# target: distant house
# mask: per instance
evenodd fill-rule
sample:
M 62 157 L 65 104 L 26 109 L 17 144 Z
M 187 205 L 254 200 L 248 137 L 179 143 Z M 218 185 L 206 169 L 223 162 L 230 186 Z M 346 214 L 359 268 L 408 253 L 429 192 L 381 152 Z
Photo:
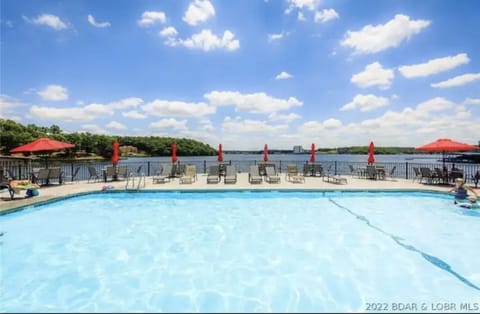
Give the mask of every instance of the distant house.
M 126 146 L 120 146 L 119 149 L 122 155 L 127 155 L 131 153 L 136 154 L 138 153 L 138 149 L 136 147 L 128 145 L 124 145 Z
M 296 154 L 301 154 L 305 152 L 305 151 L 301 145 L 296 145 L 298 146 L 294 146 L 293 149 L 293 153 Z

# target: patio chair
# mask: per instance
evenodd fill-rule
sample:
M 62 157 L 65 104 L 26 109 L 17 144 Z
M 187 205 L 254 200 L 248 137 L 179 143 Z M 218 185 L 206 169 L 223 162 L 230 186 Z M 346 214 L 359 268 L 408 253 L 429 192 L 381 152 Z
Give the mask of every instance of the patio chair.
M 197 175 L 196 170 L 196 166 L 194 165 L 186 165 L 184 174 L 180 177 L 180 183 L 183 184 L 187 183 L 190 184 L 196 181 Z
M 393 166 L 389 173 L 388 172 L 388 176 L 386 173 L 386 177 L 387 175 L 390 179 L 394 179 L 393 178 L 396 168 L 396 166 Z
M 44 169 L 46 168 L 38 170 L 38 173 L 35 178 L 35 183 L 40 184 L 41 181 L 42 185 L 46 185 L 49 184 L 49 177 L 50 169 Z
M 305 178 L 304 176 L 299 174 L 296 164 L 290 164 L 288 165 L 287 166 L 286 181 L 290 181 L 294 183 L 303 183 L 305 182 Z
M 306 176 L 313 176 L 313 174 L 314 168 L 312 164 L 304 164 L 303 169 L 303 175 Z
M 260 174 L 258 165 L 251 165 L 249 171 L 248 177 L 249 183 L 254 184 L 259 184 L 263 182 L 262 177 Z
M 377 171 L 375 167 L 376 166 L 371 165 L 367 165 L 366 170 L 366 176 L 368 179 L 372 179 L 376 180 L 377 178 Z
M 434 182 L 438 180 L 438 176 L 434 173 L 432 172 L 430 168 L 425 167 L 421 167 L 420 170 L 422 176 L 420 180 L 420 182 L 421 184 L 424 179 L 426 180 L 425 183 L 429 184 L 433 184 Z
M 314 164 L 313 167 L 313 176 L 317 176 L 318 173 L 318 176 L 323 177 L 324 175 L 323 168 L 321 164 Z M 331 169 L 331 164 L 330 167 Z
M 478 171 L 475 173 L 476 174 L 472 176 L 472 179 L 475 185 L 475 188 L 477 188 L 479 180 L 480 180 L 480 170 L 476 170 Z
M 157 174 L 156 175 L 152 177 L 152 183 L 166 183 L 167 179 L 170 182 L 172 175 L 172 164 L 163 164 L 162 167 L 161 172 L 157 172 Z
M 51 168 L 48 175 L 48 184 L 51 184 L 54 180 L 58 182 L 58 184 L 62 184 L 63 183 L 62 170 L 59 168 Z
M 437 167 L 434 168 L 434 169 L 436 177 L 439 179 L 437 180 L 442 180 L 443 185 L 444 184 L 448 183 L 449 175 L 448 177 L 448 172 L 445 170 L 441 169 Z
M 415 175 L 413 179 L 413 182 L 415 182 L 415 180 L 419 180 L 420 181 L 422 177 L 422 175 L 420 169 L 417 167 L 413 167 L 413 170 Z
M 237 173 L 234 165 L 227 165 L 226 168 L 226 173 L 224 179 L 224 183 L 227 184 L 235 184 L 237 181 Z
M 274 168 L 270 166 L 269 166 L 265 168 L 266 174 L 266 182 L 271 183 L 280 183 L 280 178 L 276 173 Z
M 216 184 L 220 182 L 220 169 L 219 165 L 211 165 L 209 168 L 208 174 L 207 177 L 207 184 L 211 184 L 212 183 Z
M 94 181 L 92 182 L 98 181 L 100 180 L 100 176 L 99 176 L 95 167 L 91 166 L 89 166 L 88 169 L 89 175 L 89 179 L 88 177 L 87 183 L 91 181 L 89 180 L 93 178 Z
M 119 179 L 121 176 L 124 179 L 126 179 L 129 173 L 128 172 L 128 166 L 124 165 L 122 166 L 117 166 L 117 178 Z
M 108 181 L 108 180 L 110 177 L 112 181 L 116 175 L 115 171 L 115 167 L 113 166 L 108 166 L 105 168 L 104 179 L 105 182 Z

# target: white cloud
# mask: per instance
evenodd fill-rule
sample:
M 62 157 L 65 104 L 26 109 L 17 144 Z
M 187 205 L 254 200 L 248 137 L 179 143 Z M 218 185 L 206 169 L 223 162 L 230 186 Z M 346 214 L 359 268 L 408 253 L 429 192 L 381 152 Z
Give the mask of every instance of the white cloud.
M 132 97 L 128 98 L 122 99 L 121 100 L 113 102 L 108 103 L 107 106 L 112 109 L 125 109 L 133 107 L 138 107 L 139 105 L 143 103 L 143 99 L 136 97 Z
M 314 20 L 317 23 L 324 23 L 331 20 L 339 18 L 339 16 L 337 12 L 333 9 L 323 9 L 322 11 L 318 11 L 315 13 Z
M 136 119 L 145 119 L 147 117 L 146 115 L 135 110 L 132 111 L 124 112 L 123 111 L 122 116 L 123 116 L 127 118 Z
M 164 12 L 160 11 L 144 11 L 140 20 L 138 20 L 138 24 L 143 27 L 148 27 L 153 25 L 157 23 L 161 23 L 162 24 L 166 22 L 166 16 Z
M 222 128 L 223 132 L 236 134 L 241 133 L 269 133 L 278 132 L 286 129 L 288 125 L 273 125 L 269 124 L 264 121 L 247 119 L 243 120 L 239 118 L 233 119 L 227 116 L 222 123 Z
M 384 24 L 374 25 L 367 25 L 358 31 L 347 31 L 341 44 L 343 46 L 350 47 L 354 49 L 356 53 L 375 53 L 390 48 L 399 46 L 401 42 L 408 39 L 412 36 L 421 32 L 425 28 L 429 26 L 431 22 L 427 20 L 411 20 L 409 16 L 398 14 L 393 19 Z
M 211 2 L 207 0 L 196 0 L 190 4 L 188 8 L 183 17 L 183 21 L 190 25 L 194 26 L 209 19 L 211 17 L 215 15 L 215 9 Z
M 294 97 L 290 97 L 287 99 L 274 98 L 264 93 L 242 94 L 236 91 L 213 91 L 203 96 L 208 99 L 211 104 L 215 106 L 225 106 L 234 105 L 236 111 L 244 111 L 252 113 L 270 113 L 289 109 L 296 106 L 301 106 L 303 103 Z
M 297 14 L 297 20 L 304 22 L 306 21 L 306 19 L 303 13 L 304 12 L 299 11 Z
M 178 34 L 177 30 L 174 27 L 170 26 L 169 27 L 163 28 L 159 33 L 160 36 L 163 37 L 176 37 Z
M 285 11 L 286 14 L 288 14 L 294 10 L 295 9 L 305 9 L 311 11 L 315 10 L 319 3 L 319 0 L 287 0 L 288 7 Z
M 301 117 L 301 116 L 295 113 L 283 114 L 277 114 L 275 111 L 268 116 L 269 120 L 274 121 L 284 121 L 287 123 L 289 123 L 293 121 L 293 120 L 300 119 Z
M 363 71 L 352 76 L 351 81 L 353 83 L 360 87 L 364 88 L 372 86 L 377 86 L 383 89 L 388 89 L 390 86 L 394 77 L 394 73 L 392 69 L 384 69 L 380 63 L 374 61 L 374 63 L 367 65 Z
M 68 98 L 68 90 L 60 85 L 48 85 L 46 88 L 36 93 L 42 98 L 42 99 L 50 101 L 58 101 L 67 100 Z
M 340 111 L 346 111 L 351 110 L 358 109 L 363 112 L 370 111 L 381 107 L 388 106 L 389 102 L 388 98 L 376 96 L 372 94 L 365 95 L 359 94 L 354 97 L 353 101 L 347 104 L 340 108 Z
M 282 71 L 282 72 L 277 75 L 276 75 L 275 79 L 278 80 L 280 80 L 289 79 L 293 77 L 292 75 L 284 71 Z
M 51 14 L 42 14 L 33 19 L 32 20 L 25 16 L 22 16 L 24 20 L 31 23 L 39 25 L 43 25 L 47 26 L 56 30 L 60 30 L 67 29 L 68 27 L 66 23 L 62 21 L 59 17 Z
M 280 40 L 287 36 L 290 33 L 282 31 L 281 33 L 268 34 L 268 42 L 272 42 L 275 41 Z
M 464 64 L 468 64 L 470 60 L 466 53 L 461 53 L 454 56 L 449 56 L 441 58 L 432 59 L 425 63 L 418 64 L 406 66 L 400 66 L 399 70 L 402 75 L 407 78 L 424 77 L 450 70 Z
M 23 111 L 22 107 L 28 106 L 28 104 L 22 102 L 16 99 L 5 94 L 0 94 L 0 118 L 3 119 L 8 119 L 19 122 L 23 119 L 19 116 L 15 114 L 15 110 L 19 110 Z
M 187 120 L 178 120 L 171 118 L 167 119 L 163 119 L 156 122 L 151 123 L 149 126 L 150 128 L 161 129 L 185 130 L 187 130 Z
M 431 87 L 438 88 L 444 88 L 460 86 L 479 80 L 480 80 L 480 73 L 468 73 L 470 74 L 465 74 L 457 76 L 453 78 L 437 83 L 433 83 L 432 82 Z
M 198 103 L 190 103 L 179 101 L 158 100 L 158 99 L 151 102 L 147 103 L 141 107 L 146 114 L 153 116 L 165 116 L 188 117 L 199 117 L 215 113 L 217 109 L 202 102 Z
M 43 107 L 35 105 L 31 106 L 29 112 L 30 117 L 43 120 L 55 120 L 68 122 L 77 121 L 89 121 L 94 120 L 98 116 L 104 114 L 113 114 L 106 106 L 99 104 L 91 104 L 83 108 L 79 107 L 67 108 L 47 107 Z
M 235 39 L 235 34 L 228 30 L 225 31 L 222 38 L 219 37 L 208 30 L 203 30 L 199 33 L 193 34 L 190 38 L 184 39 L 178 39 L 170 37 L 166 44 L 172 46 L 183 46 L 190 49 L 199 49 L 205 51 L 209 51 L 219 49 L 224 49 L 228 51 L 233 51 L 238 49 L 240 45 L 239 39 Z
M 86 132 L 88 132 L 94 134 L 106 134 L 107 132 L 106 130 L 94 124 L 85 124 L 81 126 L 81 131 Z
M 469 105 L 480 105 L 480 98 L 466 98 L 464 102 L 464 104 Z
M 343 124 L 340 120 L 332 118 L 330 118 L 321 122 L 317 121 L 308 121 L 302 124 L 299 128 L 301 133 L 304 134 L 318 134 L 328 130 L 332 131 L 340 128 L 344 125 Z
M 104 28 L 109 27 L 112 25 L 108 22 L 96 22 L 94 17 L 90 14 L 87 17 L 88 22 L 93 26 L 99 28 Z
M 125 125 L 119 122 L 115 121 L 110 121 L 106 126 L 107 128 L 112 129 L 119 130 L 123 130 L 127 128 Z

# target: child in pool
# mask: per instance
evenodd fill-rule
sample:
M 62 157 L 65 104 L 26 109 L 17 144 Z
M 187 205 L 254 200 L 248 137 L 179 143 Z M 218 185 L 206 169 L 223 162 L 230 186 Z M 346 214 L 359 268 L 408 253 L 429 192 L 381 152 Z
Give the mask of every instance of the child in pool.
M 480 209 L 480 204 L 477 203 L 477 199 L 474 197 L 469 197 L 468 200 L 468 202 L 456 203 L 459 207 L 461 207 L 471 209 Z

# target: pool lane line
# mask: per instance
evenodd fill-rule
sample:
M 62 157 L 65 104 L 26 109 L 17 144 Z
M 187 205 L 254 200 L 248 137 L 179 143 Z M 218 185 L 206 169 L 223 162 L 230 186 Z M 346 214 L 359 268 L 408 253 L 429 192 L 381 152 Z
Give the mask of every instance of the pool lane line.
M 338 203 L 332 199 L 328 198 L 329 201 L 338 207 L 346 211 L 372 228 L 389 237 L 399 245 L 404 248 L 411 251 L 418 253 L 425 259 L 432 264 L 440 269 L 449 273 L 471 288 L 480 291 L 480 288 L 458 273 L 454 271 L 450 265 L 441 259 L 439 258 L 424 252 L 418 249 L 412 245 L 406 244 L 402 242 L 403 238 L 393 235 L 374 225 L 364 216 L 358 214 L 354 212 L 348 208 Z

